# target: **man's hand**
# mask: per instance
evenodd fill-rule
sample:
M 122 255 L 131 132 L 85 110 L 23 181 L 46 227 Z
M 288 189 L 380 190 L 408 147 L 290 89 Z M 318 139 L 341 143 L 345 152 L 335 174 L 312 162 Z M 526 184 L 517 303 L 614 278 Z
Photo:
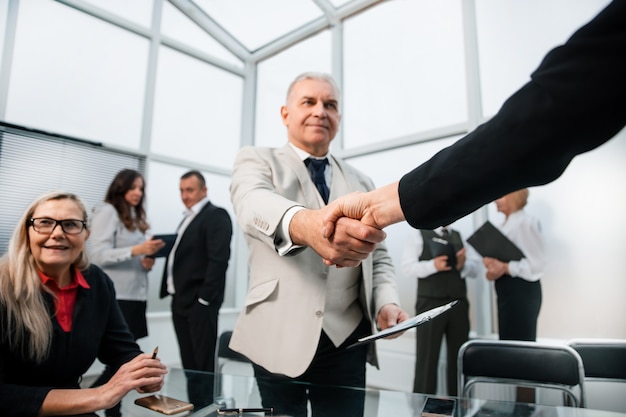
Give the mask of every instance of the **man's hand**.
M 289 230 L 291 238 L 294 244 L 308 246 L 321 256 L 328 265 L 334 265 L 346 267 L 356 267 L 374 251 L 378 243 L 382 242 L 386 237 L 386 233 L 374 227 L 369 226 L 357 220 L 343 217 L 335 220 L 334 225 L 334 234 L 327 239 L 320 232 L 323 227 L 323 220 L 331 208 L 327 207 L 317 210 L 304 209 L 296 213 L 291 221 Z
M 443 255 L 433 258 L 434 265 L 436 270 L 439 271 L 447 271 L 452 269 L 453 268 L 448 265 L 448 256 L 446 255 Z
M 323 236 L 327 238 L 331 238 L 335 230 L 335 226 L 338 219 L 344 217 L 360 220 L 365 224 L 382 230 L 386 226 L 405 220 L 399 201 L 398 188 L 398 181 L 385 186 L 366 193 L 356 192 L 342 196 L 338 199 L 333 201 L 326 207 L 327 213 L 323 220 Z
M 408 319 L 409 315 L 397 305 L 392 303 L 388 304 L 385 304 L 379 311 L 377 318 L 377 324 L 380 330 L 384 330 Z M 384 339 L 392 339 L 398 337 L 405 332 L 401 332 L 387 337 Z

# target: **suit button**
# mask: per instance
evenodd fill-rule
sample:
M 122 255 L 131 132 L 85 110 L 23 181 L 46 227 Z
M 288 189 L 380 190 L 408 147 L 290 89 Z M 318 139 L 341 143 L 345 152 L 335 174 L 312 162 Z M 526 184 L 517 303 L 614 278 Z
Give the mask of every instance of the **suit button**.
M 323 317 L 324 314 L 323 311 L 318 311 L 320 310 L 316 311 L 315 315 L 318 317 Z

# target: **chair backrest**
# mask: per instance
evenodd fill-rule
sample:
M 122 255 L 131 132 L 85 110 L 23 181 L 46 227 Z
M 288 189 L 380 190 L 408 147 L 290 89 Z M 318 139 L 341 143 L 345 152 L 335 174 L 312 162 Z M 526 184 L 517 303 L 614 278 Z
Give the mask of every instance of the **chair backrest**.
M 249 363 L 249 360 L 243 355 L 233 350 L 229 346 L 230 340 L 232 335 L 232 331 L 228 330 L 222 333 L 219 337 L 216 352 L 216 366 L 219 366 L 221 361 L 219 359 L 235 360 L 233 361 L 244 362 Z
M 215 369 L 214 392 L 214 397 L 215 401 L 221 403 L 222 406 L 232 406 L 227 398 L 224 398 L 224 389 L 223 384 L 225 379 L 223 374 L 224 368 L 228 363 L 241 363 L 250 364 L 250 362 L 247 357 L 229 348 L 229 345 L 232 334 L 232 330 L 228 330 L 221 333 L 218 339 L 215 356 Z M 251 364 L 248 371 L 252 374 Z
M 582 360 L 575 350 L 568 346 L 533 342 L 489 340 L 470 340 L 461 347 L 458 354 L 458 391 L 460 396 L 467 397 L 471 396 L 473 386 L 478 383 L 484 383 L 509 384 L 519 386 L 556 389 L 560 391 L 578 407 L 584 407 L 585 403 L 584 390 L 584 374 Z
M 569 341 L 568 345 L 578 352 L 582 360 L 586 379 L 626 382 L 626 340 L 620 339 L 574 339 Z

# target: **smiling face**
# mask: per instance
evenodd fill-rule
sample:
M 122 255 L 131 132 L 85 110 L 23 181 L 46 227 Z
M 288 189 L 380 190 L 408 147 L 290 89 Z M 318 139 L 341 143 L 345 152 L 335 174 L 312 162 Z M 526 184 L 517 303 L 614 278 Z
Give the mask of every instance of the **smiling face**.
M 28 234 L 30 250 L 39 270 L 48 276 L 56 279 L 59 284 L 67 284 L 71 279 L 70 268 L 84 249 L 89 233 L 88 229 L 84 229 L 78 234 L 66 234 L 58 223 L 51 233 L 38 233 L 32 226 L 28 226 Z M 85 215 L 78 203 L 70 199 L 47 200 L 35 208 L 31 218 L 47 218 L 59 220 L 73 219 L 84 220 Z
M 136 177 L 133 182 L 130 189 L 128 189 L 124 195 L 124 199 L 130 206 L 135 207 L 140 204 L 143 197 L 144 189 L 144 183 L 142 177 Z
M 341 117 L 339 110 L 338 95 L 334 88 L 328 81 L 320 79 L 305 79 L 294 84 L 288 97 L 286 105 L 281 108 L 281 114 L 284 124 L 287 128 L 289 141 L 296 146 L 314 156 L 320 157 L 327 154 L 332 140 L 337 133 Z

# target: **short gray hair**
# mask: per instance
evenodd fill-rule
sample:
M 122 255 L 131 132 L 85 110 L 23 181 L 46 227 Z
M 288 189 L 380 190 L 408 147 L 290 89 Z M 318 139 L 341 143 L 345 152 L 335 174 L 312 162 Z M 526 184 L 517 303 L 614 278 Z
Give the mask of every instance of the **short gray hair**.
M 340 101 L 341 91 L 337 83 L 333 77 L 329 74 L 321 72 L 311 72 L 303 72 L 295 78 L 290 84 L 287 91 L 286 100 L 288 101 L 290 95 L 295 85 L 301 81 L 306 80 L 320 80 L 328 82 L 333 88 L 337 96 L 337 101 Z

